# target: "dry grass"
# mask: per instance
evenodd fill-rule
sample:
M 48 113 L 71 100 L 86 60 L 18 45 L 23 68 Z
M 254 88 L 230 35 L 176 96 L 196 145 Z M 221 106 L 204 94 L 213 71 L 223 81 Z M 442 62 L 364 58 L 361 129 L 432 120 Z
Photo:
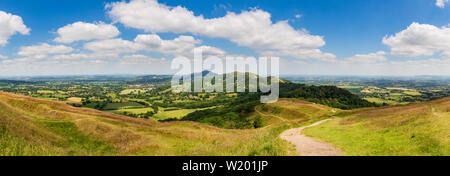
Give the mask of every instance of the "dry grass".
M 295 99 L 280 99 L 278 102 L 270 104 L 261 105 L 257 107 L 254 116 L 261 116 L 264 124 L 269 125 L 278 124 L 284 122 L 289 122 L 301 120 L 311 120 L 323 117 L 329 117 L 341 110 L 331 108 L 327 106 L 317 104 L 301 100 Z
M 233 156 L 264 155 L 275 156 L 288 155 L 287 143 L 277 137 L 285 130 L 314 122 L 332 116 L 336 111 L 341 118 L 307 130 L 307 134 L 334 144 L 351 155 L 450 155 L 450 98 L 438 100 L 432 102 L 377 108 L 368 108 L 349 111 L 343 111 L 316 104 L 294 99 L 282 99 L 276 103 L 258 107 L 256 108 L 263 113 L 263 121 L 269 125 L 264 128 L 253 130 L 227 130 L 192 122 L 174 122 L 162 123 L 151 120 L 137 119 L 86 108 L 78 108 L 54 101 L 41 100 L 23 96 L 0 92 L 0 155 L 119 155 L 210 156 Z
M 317 127 L 311 128 L 306 130 L 306 134 L 323 140 L 331 143 L 341 148 L 351 155 L 433 155 L 450 155 L 450 98 L 447 98 L 424 103 L 417 103 L 406 105 L 400 105 L 373 109 L 373 108 L 358 110 L 351 112 L 345 112 L 342 118 Z
M 300 120 L 293 123 L 278 124 L 268 128 L 253 130 L 227 130 L 191 122 L 178 122 L 162 123 L 151 120 L 137 119 L 85 108 L 77 108 L 58 102 L 37 99 L 8 93 L 0 92 L 0 129 L 4 130 L 1 140 L 2 149 L 0 155 L 140 155 L 199 156 L 210 155 L 227 156 L 268 155 L 272 156 L 287 155 L 286 143 L 278 138 L 279 134 L 286 129 L 298 126 L 307 120 Z M 12 143 L 18 144 L 13 146 Z

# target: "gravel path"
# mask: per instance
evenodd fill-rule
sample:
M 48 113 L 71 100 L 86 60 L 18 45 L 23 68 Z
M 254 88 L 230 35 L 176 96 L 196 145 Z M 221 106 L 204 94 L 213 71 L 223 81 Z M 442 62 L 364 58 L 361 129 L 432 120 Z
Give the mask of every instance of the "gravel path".
M 303 134 L 303 130 L 307 128 L 316 126 L 328 121 L 333 120 L 331 119 L 326 119 L 328 120 L 323 120 L 308 126 L 292 129 L 288 130 L 284 132 L 280 135 L 281 139 L 285 140 L 295 145 L 297 153 L 301 156 L 342 156 L 346 154 L 340 149 L 330 144 L 318 141 Z

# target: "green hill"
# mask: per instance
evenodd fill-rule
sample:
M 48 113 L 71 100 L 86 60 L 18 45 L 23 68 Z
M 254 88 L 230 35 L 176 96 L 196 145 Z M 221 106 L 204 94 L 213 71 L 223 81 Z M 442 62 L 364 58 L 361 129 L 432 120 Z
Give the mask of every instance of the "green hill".
M 270 104 L 265 104 L 255 107 L 255 112 L 252 116 L 260 117 L 263 124 L 263 126 L 273 125 L 278 123 L 307 120 L 313 120 L 323 118 L 328 118 L 339 111 L 339 109 L 334 109 L 330 107 L 322 105 L 300 100 L 296 99 L 292 99 L 282 98 L 278 102 Z
M 263 94 L 261 93 L 240 93 L 239 96 L 232 100 L 220 104 L 220 107 L 194 112 L 180 119 L 186 121 L 192 121 L 204 123 L 222 128 L 237 129 L 259 128 L 265 125 L 262 121 L 261 116 L 251 116 L 255 111 L 255 107 L 261 105 L 260 98 Z M 302 84 L 297 84 L 288 82 L 280 83 L 280 98 L 287 98 L 307 101 L 335 108 L 344 109 L 349 109 L 379 106 L 362 99 L 356 95 L 350 93 L 349 91 L 332 86 L 310 86 Z

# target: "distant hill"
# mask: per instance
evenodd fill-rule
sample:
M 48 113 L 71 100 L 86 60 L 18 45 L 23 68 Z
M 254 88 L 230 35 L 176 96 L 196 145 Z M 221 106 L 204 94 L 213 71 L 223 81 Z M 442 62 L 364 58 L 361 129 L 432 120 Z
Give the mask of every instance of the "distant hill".
M 181 119 L 184 121 L 192 121 L 204 123 L 223 128 L 238 129 L 259 128 L 263 126 L 257 116 L 251 116 L 255 111 L 255 107 L 261 105 L 260 98 L 264 93 L 259 92 L 257 93 L 239 93 L 237 98 L 228 102 L 218 104 L 220 107 L 198 111 L 192 113 Z M 350 109 L 366 107 L 374 107 L 379 105 L 366 101 L 344 89 L 333 86 L 310 86 L 302 84 L 298 84 L 283 80 L 280 80 L 280 98 L 290 98 L 307 101 L 341 109 Z M 254 76 L 260 79 L 260 76 L 249 73 L 245 73 L 247 77 Z M 177 119 L 168 119 L 172 121 Z M 243 73 L 234 73 L 237 74 L 245 74 Z
M 145 76 L 140 76 L 136 77 L 126 80 L 127 83 L 142 84 L 162 83 L 168 83 L 171 81 L 172 77 L 171 75 L 147 75 Z
M 270 79 L 279 79 L 278 81 L 280 84 L 280 98 L 296 98 L 337 108 L 344 109 L 349 109 L 365 107 L 371 107 L 378 106 L 377 104 L 369 102 L 363 99 L 358 96 L 353 94 L 347 90 L 333 86 L 318 86 L 294 83 L 286 80 L 275 77 L 270 77 Z M 245 87 L 246 92 L 248 92 L 249 88 L 256 85 L 248 85 L 249 79 L 252 78 L 259 80 L 260 79 L 269 79 L 269 78 L 260 76 L 256 74 L 247 72 L 247 73 L 234 72 L 232 73 L 223 74 L 223 79 L 224 85 L 226 84 L 226 77 L 234 76 L 237 80 L 238 75 L 245 77 L 245 83 L 241 83 L 246 86 Z M 201 72 L 196 74 L 204 76 L 211 74 L 217 76 L 217 74 L 212 72 L 206 71 Z M 237 87 L 236 80 L 235 81 L 235 90 Z M 190 76 L 194 78 L 195 73 Z M 227 88 L 224 86 L 224 91 Z M 257 95 L 253 97 L 258 98 Z M 192 83 L 195 81 L 192 79 Z M 259 85 L 257 85 L 259 89 Z
M 366 107 L 372 107 L 377 106 L 377 104 L 368 102 L 367 100 L 362 99 L 358 96 L 353 94 L 347 90 L 339 88 L 335 86 L 311 86 L 303 84 L 299 84 L 289 82 L 280 84 L 280 98 L 296 98 L 329 106 L 336 108 L 345 109 L 350 109 Z

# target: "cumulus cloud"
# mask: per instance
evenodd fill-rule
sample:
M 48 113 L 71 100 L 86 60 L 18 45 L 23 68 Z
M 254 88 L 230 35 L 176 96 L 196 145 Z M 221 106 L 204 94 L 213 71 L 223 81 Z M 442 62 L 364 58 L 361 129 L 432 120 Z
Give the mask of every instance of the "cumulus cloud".
M 133 53 L 139 50 L 138 46 L 133 42 L 127 40 L 119 39 L 106 39 L 108 40 L 103 40 L 86 43 L 83 47 L 83 48 L 94 52 L 101 53 L 114 53 L 118 54 L 123 53 Z
M 380 52 L 365 54 L 358 54 L 356 55 L 345 59 L 345 61 L 357 63 L 373 63 L 382 61 L 386 61 L 389 60 L 385 57 L 386 53 L 383 51 L 378 51 Z
M 0 60 L 5 60 L 9 58 L 6 56 L 0 55 Z
M 196 44 L 200 44 L 201 42 L 202 41 L 198 40 L 191 36 L 186 36 L 182 35 L 172 40 L 163 40 L 157 35 L 154 34 L 150 35 L 138 35 L 134 40 L 138 47 L 139 47 L 143 50 L 160 52 L 166 55 L 184 56 L 188 56 L 193 55 L 193 48 L 194 50 Z
M 215 47 L 203 45 L 203 46 L 196 47 L 197 44 L 201 44 L 203 42 L 200 40 L 198 40 L 191 36 L 186 36 L 182 35 L 172 40 L 162 40 L 158 35 L 153 34 L 149 35 L 138 35 L 134 40 L 138 47 L 143 50 L 150 51 L 158 52 L 167 55 L 191 57 L 194 55 L 194 50 L 201 50 L 204 57 L 215 55 L 213 56 L 223 56 L 227 53 L 223 50 Z
M 117 54 L 126 53 L 134 53 L 139 51 L 156 52 L 161 53 L 165 55 L 180 56 L 191 57 L 194 55 L 194 48 L 202 49 L 204 55 L 224 55 L 226 51 L 210 46 L 206 46 L 196 47 L 197 44 L 201 44 L 202 40 L 198 40 L 191 36 L 186 36 L 182 35 L 177 37 L 172 40 L 165 40 L 161 39 L 158 35 L 154 34 L 149 34 L 147 35 L 139 35 L 132 41 L 125 40 L 121 39 L 112 39 L 95 41 L 84 44 L 84 49 L 92 51 L 95 53 L 113 53 Z
M 30 31 L 30 30 L 23 22 L 22 18 L 19 16 L 14 15 L 3 11 L 0 11 L 0 46 L 3 46 L 7 44 L 10 37 L 15 34 L 19 33 L 23 35 L 28 35 Z
M 215 56 L 219 57 L 223 56 L 222 57 L 226 55 L 227 54 L 224 50 L 217 48 L 209 46 L 201 46 L 194 49 L 202 52 L 204 58 L 207 58 L 209 56 Z
M 214 38 L 225 38 L 241 46 L 249 47 L 254 49 L 259 53 L 270 50 L 272 54 L 292 56 L 298 58 L 331 58 L 336 57 L 332 54 L 321 52 L 318 48 L 324 46 L 325 42 L 322 37 L 309 34 L 306 30 L 297 30 L 290 26 L 287 21 L 281 21 L 274 23 L 271 20 L 271 14 L 262 10 L 256 9 L 239 13 L 228 12 L 224 17 L 207 19 L 202 16 L 195 16 L 193 12 L 181 6 L 172 7 L 161 4 L 154 0 L 132 0 L 129 2 L 124 1 L 111 3 L 107 5 L 108 13 L 114 21 L 122 23 L 126 26 L 156 33 L 160 32 L 191 33 Z
M 446 3 L 448 3 L 449 0 L 437 0 L 436 3 L 437 6 L 441 8 L 444 8 Z
M 6 65 L 15 64 L 22 64 L 33 65 L 29 63 L 31 63 L 39 60 L 43 58 L 40 56 L 38 57 L 27 57 L 12 59 L 7 59 L 2 61 L 2 64 L 8 64 Z
M 75 50 L 71 47 L 70 47 L 62 45 L 50 45 L 46 43 L 44 43 L 40 45 L 28 46 L 21 47 L 19 53 L 18 51 L 18 55 L 23 56 L 37 58 L 43 58 L 47 56 L 47 55 L 56 54 L 63 54 L 72 52 Z
M 105 60 L 118 59 L 119 57 L 117 53 L 74 53 L 70 54 L 65 54 L 55 55 L 51 57 L 50 56 L 50 60 L 69 61 L 91 60 L 96 60 L 101 59 Z
M 70 24 L 58 29 L 56 33 L 60 36 L 53 40 L 56 42 L 65 43 L 71 43 L 77 41 L 89 40 L 98 39 L 108 39 L 113 38 L 119 35 L 120 33 L 118 29 L 113 25 L 109 24 L 105 24 L 102 22 L 94 24 L 90 23 L 80 22 L 75 22 L 77 23 Z
M 450 52 L 450 28 L 445 26 L 440 28 L 432 25 L 426 24 L 412 23 L 408 28 L 392 36 L 387 36 L 383 39 L 383 43 L 391 48 L 391 55 L 402 57 L 406 57 L 427 56 L 431 56 L 436 53 L 443 52 L 443 54 Z
M 165 58 L 154 58 L 143 55 L 130 55 L 128 56 L 124 56 L 120 62 L 118 63 L 121 64 L 148 64 L 161 63 L 165 63 L 167 62 Z
M 158 35 L 154 34 L 150 35 L 138 35 L 135 39 L 134 41 L 139 44 L 143 46 L 143 47 L 154 48 L 158 48 L 162 46 L 163 41 Z

